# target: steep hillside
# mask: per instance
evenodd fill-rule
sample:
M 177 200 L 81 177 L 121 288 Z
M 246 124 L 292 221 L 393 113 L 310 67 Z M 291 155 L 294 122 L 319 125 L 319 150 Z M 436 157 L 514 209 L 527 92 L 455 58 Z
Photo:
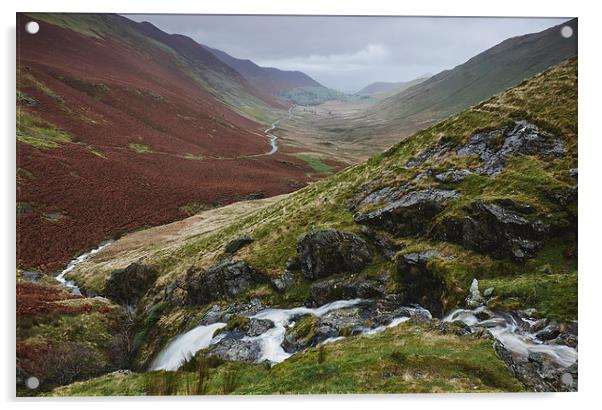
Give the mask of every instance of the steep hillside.
M 376 96 L 380 98 L 385 98 L 394 94 L 399 93 L 413 86 L 421 83 L 428 79 L 431 75 L 425 75 L 410 81 L 400 82 L 376 82 L 368 85 L 355 93 L 355 94 L 360 95 L 367 95 Z
M 220 50 L 206 46 L 204 47 L 212 53 L 223 62 L 238 72 L 256 88 L 272 94 L 277 95 L 282 92 L 298 87 L 323 87 L 322 85 L 307 75 L 299 71 L 292 71 L 280 70 L 276 68 L 259 66 L 250 60 L 244 60 L 236 58 Z
M 538 33 L 524 35 L 508 39 L 499 44 L 472 58 L 463 64 L 452 69 L 444 71 L 431 77 L 427 80 L 396 95 L 373 107 L 372 113 L 393 119 L 397 122 L 418 122 L 426 120 L 438 120 L 462 110 L 514 85 L 535 74 L 566 59 L 577 55 L 577 20 L 573 19 L 565 24 L 553 27 Z M 569 40 L 560 36 L 560 28 L 565 25 L 572 27 L 574 34 Z
M 17 63 L 17 266 L 29 269 L 53 270 L 100 241 L 140 227 L 165 223 L 184 217 L 192 211 L 251 197 L 276 195 L 296 189 L 307 181 L 312 170 L 305 161 L 284 155 L 279 150 L 273 155 L 263 155 L 272 151 L 270 140 L 264 132 L 272 121 L 286 116 L 286 105 L 269 94 L 258 91 L 239 74 L 201 46 L 186 37 L 169 35 L 146 23 L 136 23 L 117 15 L 91 14 L 18 14 L 17 19 L 18 46 Z M 23 27 L 30 18 L 40 22 L 40 32 L 34 36 L 26 33 Z
M 268 386 L 276 379 L 285 391 L 306 392 L 316 373 L 325 376 L 319 392 L 373 391 L 425 391 L 461 391 L 468 386 L 497 390 L 576 390 L 577 364 L 577 60 L 572 58 L 484 102 L 416 134 L 365 162 L 318 182 L 213 231 L 180 240 L 174 238 L 132 251 L 110 252 L 116 241 L 67 274 L 88 294 L 128 296 L 128 289 L 137 289 L 129 298 L 139 309 L 134 326 L 133 369 L 176 369 L 183 363 L 215 356 L 230 366 L 232 361 L 260 362 L 265 354 L 259 337 L 271 327 L 282 332 L 283 354 L 267 358 L 277 364 L 255 380 L 239 384 L 242 392 L 272 392 Z M 188 351 L 197 359 L 185 356 L 176 365 L 165 359 L 188 338 L 175 338 L 186 332 L 208 332 L 207 344 Z M 428 361 L 441 354 L 432 350 L 446 333 L 458 336 L 443 344 L 452 350 L 444 359 Z M 440 385 L 451 362 L 461 374 L 458 386 Z M 357 371 L 370 376 L 340 384 L 341 377 Z M 371 373 L 376 358 L 389 357 L 379 372 Z M 134 282 L 123 286 L 116 280 L 130 271 Z M 180 373 L 157 373 L 166 379 L 176 384 Z M 409 340 L 414 330 L 427 338 L 418 344 Z M 360 356 L 349 352 L 374 350 L 383 354 Z M 318 307 L 276 311 L 263 308 L 290 308 L 302 305 Z M 480 339 L 485 350 L 464 348 Z M 407 376 L 391 379 L 387 375 L 397 373 L 408 368 Z M 345 337 L 325 347 L 317 345 L 335 337 Z M 527 349 L 513 350 L 512 337 Z M 142 380 L 130 374 L 131 389 Z M 572 374 L 569 383 L 560 380 L 564 373 Z M 510 373 L 519 385 L 504 379 Z M 84 385 L 93 392 L 97 383 Z M 76 385 L 70 393 L 82 394 Z M 502 362 L 509 366 L 490 369 Z M 278 317 L 275 324 L 264 319 Z M 421 376 L 426 384 L 415 383 Z

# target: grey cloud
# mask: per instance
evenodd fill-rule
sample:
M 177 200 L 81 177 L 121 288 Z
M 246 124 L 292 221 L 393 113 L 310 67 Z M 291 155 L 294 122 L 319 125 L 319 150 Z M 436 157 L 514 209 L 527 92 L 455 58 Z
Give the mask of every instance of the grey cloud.
M 510 37 L 540 31 L 568 20 L 567 18 L 490 18 L 406 17 L 337 17 L 315 16 L 226 16 L 204 15 L 126 15 L 135 21 L 148 21 L 167 32 L 187 35 L 199 42 L 222 50 L 238 58 L 248 58 L 261 65 L 303 71 L 327 86 L 344 91 L 355 91 L 374 81 L 399 81 L 410 80 L 426 73 L 436 73 L 462 63 L 471 57 Z

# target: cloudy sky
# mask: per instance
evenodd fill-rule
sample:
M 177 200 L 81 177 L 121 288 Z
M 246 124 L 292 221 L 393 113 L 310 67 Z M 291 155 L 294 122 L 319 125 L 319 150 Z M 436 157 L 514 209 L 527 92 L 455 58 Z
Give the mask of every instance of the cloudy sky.
M 462 63 L 471 57 L 510 37 L 539 31 L 564 22 L 566 18 L 450 18 L 424 17 L 324 17 L 302 16 L 231 16 L 175 15 L 126 15 L 135 21 L 148 21 L 167 32 L 187 35 L 200 43 L 222 50 L 238 58 L 250 59 L 260 65 L 289 70 L 301 70 L 326 86 L 346 92 L 356 91 L 368 84 L 377 81 L 404 81 L 413 79 L 427 73 L 434 74 Z

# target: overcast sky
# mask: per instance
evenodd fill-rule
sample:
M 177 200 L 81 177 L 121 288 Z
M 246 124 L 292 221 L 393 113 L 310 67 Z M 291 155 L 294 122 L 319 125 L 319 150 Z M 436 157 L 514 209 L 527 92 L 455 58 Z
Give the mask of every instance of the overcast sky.
M 233 16 L 171 15 L 126 15 L 135 21 L 148 21 L 167 32 L 187 35 L 200 43 L 222 50 L 238 58 L 249 59 L 262 66 L 270 66 L 282 69 L 303 71 L 326 86 L 346 92 L 354 92 L 375 81 L 404 81 L 413 79 L 427 73 L 434 74 L 462 63 L 471 57 L 510 37 L 540 31 L 568 20 L 547 18 L 448 18 L 426 17 L 323 17 L 301 16 Z

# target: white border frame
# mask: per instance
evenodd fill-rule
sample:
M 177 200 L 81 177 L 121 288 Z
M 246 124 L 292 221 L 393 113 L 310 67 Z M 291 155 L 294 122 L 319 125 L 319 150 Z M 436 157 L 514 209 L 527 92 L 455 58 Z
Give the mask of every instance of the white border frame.
M 379 401 L 378 406 L 444 406 L 448 410 L 470 406 L 485 406 L 489 409 L 506 408 L 519 404 L 557 408 L 578 407 L 597 400 L 598 382 L 601 366 L 599 345 L 601 333 L 597 317 L 601 287 L 599 260 L 596 256 L 600 227 L 597 197 L 600 180 L 596 174 L 598 158 L 602 153 L 602 141 L 597 110 L 602 93 L 600 86 L 600 59 L 599 46 L 601 21 L 594 1 L 522 0 L 507 0 L 500 2 L 465 0 L 396 2 L 389 0 L 306 0 L 295 2 L 283 0 L 161 1 L 107 0 L 92 2 L 61 0 L 24 0 L 10 4 L 6 0 L 2 3 L 3 43 L 4 51 L 1 77 L 3 94 L 1 101 L 4 134 L 2 138 L 2 183 L 3 191 L 2 260 L 5 268 L 0 274 L 4 280 L 4 299 L 2 304 L 6 326 L 5 336 L 0 340 L 5 358 L 1 382 L 3 399 L 14 402 L 14 347 L 15 325 L 14 321 L 15 217 L 15 95 L 13 91 L 15 86 L 15 11 L 153 13 L 262 14 L 381 15 L 407 15 L 579 17 L 579 116 L 580 146 L 579 155 L 581 191 L 579 209 L 580 216 L 579 277 L 580 362 L 579 393 L 573 394 L 416 395 L 290 396 L 281 398 L 270 396 L 231 398 L 174 398 L 178 405 L 197 409 L 201 406 L 226 406 L 264 409 L 268 406 L 276 408 L 299 409 L 323 405 L 332 408 L 338 405 L 365 408 L 373 401 Z M 63 399 L 40 402 L 18 399 L 17 403 L 27 407 L 62 408 L 83 405 L 82 401 L 90 401 L 85 407 L 102 408 L 125 401 L 128 407 L 162 408 L 168 399 L 152 398 L 106 399 Z

